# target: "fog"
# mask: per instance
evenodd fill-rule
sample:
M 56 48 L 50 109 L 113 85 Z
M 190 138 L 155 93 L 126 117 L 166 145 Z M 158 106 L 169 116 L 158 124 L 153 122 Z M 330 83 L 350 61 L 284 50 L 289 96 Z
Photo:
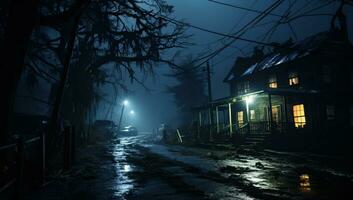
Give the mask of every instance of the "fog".
M 118 104 L 124 99 L 128 99 L 131 103 L 128 109 L 136 111 L 134 116 L 124 115 L 124 124 L 132 124 L 138 127 L 142 131 L 150 131 L 154 128 L 158 127 L 161 123 L 166 123 L 174 127 L 178 126 L 180 122 L 177 109 L 174 102 L 172 95 L 166 92 L 166 87 L 176 83 L 175 79 L 164 75 L 170 73 L 170 68 L 166 65 L 159 65 L 155 67 L 153 75 L 147 75 L 137 70 L 137 77 L 143 80 L 144 86 L 135 82 L 131 83 L 129 79 L 124 80 L 131 92 L 127 94 L 122 92 L 119 97 L 112 116 L 113 120 L 117 122 L 120 116 L 122 106 Z M 203 28 L 221 33 L 231 34 L 237 31 L 249 21 L 258 15 L 258 13 L 246 11 L 204 0 L 167 0 L 174 8 L 173 17 L 184 22 Z M 211 76 L 213 99 L 229 96 L 229 89 L 227 84 L 223 83 L 224 78 L 231 68 L 234 62 L 238 56 L 250 56 L 256 44 L 238 40 L 233 45 L 222 52 L 210 61 L 212 72 Z M 328 30 L 330 27 L 331 16 L 318 16 L 314 17 L 308 17 L 296 20 L 291 23 L 293 30 L 286 24 L 280 25 L 274 32 L 270 42 L 283 42 L 291 38 L 294 42 L 316 33 Z M 188 28 L 186 34 L 193 35 L 189 40 L 193 45 L 181 50 L 182 54 L 176 61 L 181 60 L 188 54 L 195 56 L 206 52 L 210 52 L 222 46 L 231 39 L 221 36 L 192 28 Z M 260 22 L 260 26 L 248 30 L 242 37 L 254 40 L 261 40 L 264 34 L 274 25 L 273 21 L 279 20 L 277 16 L 268 16 Z M 266 1 L 252 0 L 248 1 L 234 0 L 223 1 L 221 2 L 257 10 L 265 10 L 273 1 Z M 289 6 L 291 1 L 286 1 L 271 13 L 282 15 Z M 103 102 L 96 118 L 105 118 L 109 106 Z M 332 4 L 321 9 L 317 13 L 333 13 L 337 7 Z M 351 8 L 345 10 L 348 18 L 348 24 L 352 24 L 353 17 Z M 301 7 L 307 1 L 301 1 L 291 10 L 298 12 Z M 107 87 L 101 90 L 108 95 L 112 93 L 111 88 Z M 309 4 L 308 11 L 312 7 L 316 7 L 318 4 L 313 1 Z M 349 29 L 349 34 L 351 41 L 353 37 L 353 31 Z M 171 56 L 176 52 L 168 52 L 166 56 Z

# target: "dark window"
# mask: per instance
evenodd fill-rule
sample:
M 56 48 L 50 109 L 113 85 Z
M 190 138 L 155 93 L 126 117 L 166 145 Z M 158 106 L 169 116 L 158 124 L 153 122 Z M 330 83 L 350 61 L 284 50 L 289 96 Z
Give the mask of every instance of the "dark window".
M 237 86 L 237 90 L 238 94 L 242 94 L 243 92 L 243 84 L 242 83 L 238 83 Z
M 249 81 L 245 81 L 244 84 L 244 93 L 250 92 L 250 85 Z
M 331 105 L 327 105 L 326 108 L 326 115 L 328 120 L 332 120 L 335 119 L 335 107 Z
M 240 83 L 237 85 L 237 88 L 238 94 L 242 94 L 246 93 L 250 91 L 250 85 L 249 81 L 245 81 Z
M 322 67 L 322 78 L 325 83 L 330 83 L 332 81 L 331 78 L 331 71 L 329 66 L 326 65 Z

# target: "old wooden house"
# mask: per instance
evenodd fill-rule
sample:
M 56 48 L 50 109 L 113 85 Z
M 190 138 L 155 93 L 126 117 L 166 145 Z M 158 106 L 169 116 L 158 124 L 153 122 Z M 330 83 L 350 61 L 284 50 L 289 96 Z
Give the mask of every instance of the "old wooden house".
M 231 136 L 236 134 L 241 135 L 254 133 L 259 134 L 277 133 L 282 134 L 290 133 L 325 134 L 330 131 L 334 134 L 352 134 L 353 114 L 353 46 L 340 30 L 333 30 L 316 34 L 294 44 L 290 41 L 280 45 L 269 53 L 265 54 L 260 48 L 255 48 L 252 56 L 237 58 L 233 67 L 224 80 L 230 87 L 230 97 L 215 100 L 194 110 L 199 123 L 199 133 L 204 135 L 203 137 Z

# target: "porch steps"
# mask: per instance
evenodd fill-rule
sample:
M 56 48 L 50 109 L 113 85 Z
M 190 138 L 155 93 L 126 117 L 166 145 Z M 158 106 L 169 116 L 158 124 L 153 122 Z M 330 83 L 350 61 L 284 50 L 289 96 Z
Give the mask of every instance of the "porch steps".
M 245 139 L 242 145 L 241 144 L 241 148 L 247 149 L 254 148 L 258 146 L 263 144 L 270 135 L 269 133 L 255 133 L 257 134 L 251 133 L 253 134 L 248 134 Z

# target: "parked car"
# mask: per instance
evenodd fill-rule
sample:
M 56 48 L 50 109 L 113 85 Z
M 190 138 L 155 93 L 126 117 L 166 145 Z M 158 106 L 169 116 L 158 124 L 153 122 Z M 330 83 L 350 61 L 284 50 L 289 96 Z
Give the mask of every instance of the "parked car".
M 96 120 L 94 124 L 94 130 L 97 132 L 107 134 L 112 134 L 116 133 L 117 129 L 117 127 L 113 121 L 109 120 Z
M 138 131 L 135 127 L 131 126 L 128 126 L 124 127 L 121 131 L 120 129 L 119 135 L 124 136 L 133 136 L 138 134 Z

